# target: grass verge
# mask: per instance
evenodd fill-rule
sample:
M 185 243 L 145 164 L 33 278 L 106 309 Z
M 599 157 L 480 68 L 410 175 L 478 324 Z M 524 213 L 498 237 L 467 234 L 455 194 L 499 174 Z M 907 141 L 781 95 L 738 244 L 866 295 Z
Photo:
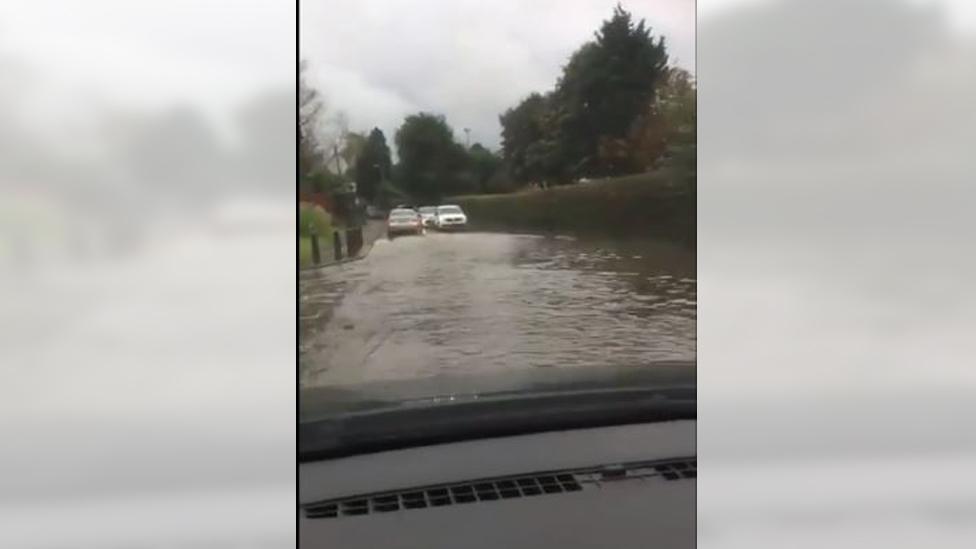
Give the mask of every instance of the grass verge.
M 449 198 L 450 202 L 459 204 L 468 213 L 470 228 L 485 230 L 606 234 L 617 237 L 656 236 L 694 246 L 696 235 L 696 195 L 693 174 L 670 169 L 650 173 L 599 180 L 543 190 L 528 190 L 510 194 L 461 196 Z
M 299 266 L 302 267 L 308 266 L 312 264 L 312 253 L 311 238 L 300 236 L 299 239 Z

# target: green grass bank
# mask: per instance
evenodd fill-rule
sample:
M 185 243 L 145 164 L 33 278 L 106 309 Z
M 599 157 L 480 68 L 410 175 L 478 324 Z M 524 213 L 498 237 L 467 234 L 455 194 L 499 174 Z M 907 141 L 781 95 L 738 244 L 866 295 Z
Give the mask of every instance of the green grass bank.
M 470 229 L 517 232 L 555 232 L 602 235 L 624 238 L 650 236 L 663 238 L 694 247 L 696 236 L 696 197 L 694 176 L 672 170 L 662 170 L 650 173 L 599 180 L 541 190 L 527 190 L 509 194 L 460 196 L 448 198 L 444 202 L 457 203 L 468 213 Z
M 312 260 L 312 252 L 311 239 L 308 237 L 299 236 L 299 265 L 302 267 L 310 265 Z

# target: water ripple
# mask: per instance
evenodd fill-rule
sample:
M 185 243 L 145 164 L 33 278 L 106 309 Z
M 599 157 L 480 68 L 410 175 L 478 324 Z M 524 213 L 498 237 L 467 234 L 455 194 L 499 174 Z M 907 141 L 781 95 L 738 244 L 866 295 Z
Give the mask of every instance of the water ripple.
M 354 383 L 359 381 L 517 368 L 554 367 L 617 363 L 645 363 L 653 360 L 695 357 L 696 290 L 694 252 L 650 241 L 621 243 L 490 234 L 433 235 L 400 239 L 375 248 L 366 260 L 304 276 L 300 282 L 301 359 L 304 384 Z

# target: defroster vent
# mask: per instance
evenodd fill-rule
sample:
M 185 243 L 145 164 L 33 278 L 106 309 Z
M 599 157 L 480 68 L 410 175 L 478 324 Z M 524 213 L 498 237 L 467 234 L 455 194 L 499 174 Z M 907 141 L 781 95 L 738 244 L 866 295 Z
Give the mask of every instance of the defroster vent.
M 435 485 L 405 490 L 392 491 L 327 500 L 303 505 L 307 518 L 318 519 L 345 517 L 491 501 L 574 492 L 606 482 L 655 478 L 666 481 L 671 481 L 696 478 L 696 460 L 691 458 L 676 460 L 639 462 L 524 475 L 498 477 L 468 482 Z

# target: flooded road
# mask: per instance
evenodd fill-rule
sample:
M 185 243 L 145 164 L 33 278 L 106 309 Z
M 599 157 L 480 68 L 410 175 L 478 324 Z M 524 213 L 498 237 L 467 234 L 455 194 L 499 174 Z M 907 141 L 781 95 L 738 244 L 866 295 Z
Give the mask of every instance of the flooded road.
M 638 365 L 661 359 L 694 359 L 696 338 L 695 251 L 657 241 L 639 240 L 623 242 L 491 233 L 444 234 L 434 232 L 426 236 L 379 240 L 365 260 L 302 273 L 300 283 L 300 378 L 303 386 L 344 384 L 435 375 L 490 372 L 505 369 L 585 366 L 604 364 Z

